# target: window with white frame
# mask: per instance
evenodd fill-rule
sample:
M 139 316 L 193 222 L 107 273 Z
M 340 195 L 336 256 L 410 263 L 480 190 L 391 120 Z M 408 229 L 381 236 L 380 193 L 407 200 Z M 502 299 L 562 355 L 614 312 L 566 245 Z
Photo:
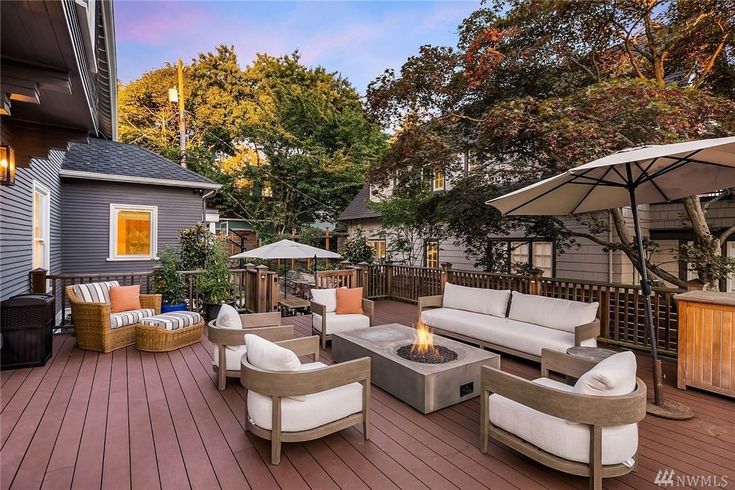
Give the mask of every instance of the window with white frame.
M 374 256 L 375 260 L 381 260 L 385 259 L 386 255 L 386 239 L 372 239 L 367 241 L 368 245 L 372 248 L 374 252 Z
M 148 206 L 117 204 L 110 204 L 110 260 L 143 260 L 154 259 L 157 254 L 157 206 Z
M 443 170 L 436 170 L 433 177 L 432 188 L 434 191 L 438 191 L 445 190 L 445 174 Z
M 534 268 L 542 269 L 544 272 L 543 277 L 553 277 L 553 247 L 551 242 L 532 242 L 533 258 L 533 264 Z
M 429 268 L 439 268 L 439 242 L 435 240 L 429 240 L 426 242 L 425 253 L 425 266 Z
M 33 248 L 32 269 L 41 268 L 49 271 L 50 261 L 50 193 L 49 189 L 39 183 L 34 181 L 33 186 Z
M 529 247 L 528 242 L 511 242 L 510 259 L 511 257 L 511 269 L 512 273 L 515 265 L 525 265 L 529 263 Z

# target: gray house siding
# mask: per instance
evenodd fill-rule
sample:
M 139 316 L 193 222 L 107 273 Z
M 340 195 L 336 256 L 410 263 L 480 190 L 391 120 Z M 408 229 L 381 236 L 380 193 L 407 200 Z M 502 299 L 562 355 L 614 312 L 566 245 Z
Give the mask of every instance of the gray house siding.
M 106 273 L 150 271 L 156 263 L 150 260 L 140 261 L 108 261 L 110 229 L 110 204 L 158 206 L 158 212 L 158 251 L 165 244 L 178 244 L 179 231 L 189 227 L 202 220 L 202 194 L 194 189 L 62 178 L 63 205 L 63 256 L 62 269 L 64 273 Z
M 61 188 L 58 174 L 62 163 L 63 152 L 52 149 L 48 159 L 33 159 L 29 167 L 17 169 L 15 186 L 4 187 L 0 188 L 0 300 L 19 294 L 26 293 L 30 291 L 29 273 L 32 267 L 32 255 L 33 187 L 34 180 L 40 183 L 50 190 L 49 245 L 49 273 L 60 273 L 62 266 L 62 241 L 61 237 L 62 221 Z

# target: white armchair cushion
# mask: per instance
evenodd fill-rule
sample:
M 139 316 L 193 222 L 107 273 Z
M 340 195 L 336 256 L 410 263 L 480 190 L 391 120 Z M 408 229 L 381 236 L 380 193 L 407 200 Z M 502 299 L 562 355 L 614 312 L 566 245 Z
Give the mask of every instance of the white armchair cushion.
M 242 356 L 246 354 L 247 350 L 245 345 L 241 345 L 239 346 L 228 346 L 225 350 L 226 365 L 225 369 L 229 371 L 241 371 L 241 362 Z M 218 346 L 214 345 L 213 362 L 215 366 L 219 366 L 219 357 Z
M 370 328 L 370 318 L 362 314 L 337 314 L 333 312 L 327 312 L 326 317 L 327 328 L 325 333 L 329 335 L 336 332 L 342 332 L 366 328 Z M 322 316 L 317 314 L 312 314 L 312 325 L 317 331 L 321 332 L 322 326 Z
M 538 411 L 497 394 L 489 396 L 490 422 L 547 452 L 566 459 L 583 463 L 589 463 L 589 445 L 590 441 L 589 426 L 570 422 Z M 620 464 L 636 455 L 638 445 L 638 430 L 637 424 L 602 427 L 602 465 Z M 546 378 L 539 378 L 533 382 L 562 391 L 572 391 L 572 387 Z
M 346 385 L 320 392 L 303 396 L 298 400 L 288 397 L 281 398 L 281 431 L 286 432 L 294 432 L 312 429 L 362 411 L 362 385 L 358 383 L 351 383 Z M 272 430 L 272 398 L 252 391 L 248 391 L 247 402 L 248 415 L 252 423 L 261 428 L 267 430 Z M 312 370 L 326 365 L 317 362 L 302 365 L 299 370 Z
M 298 371 L 301 367 L 301 363 L 297 355 L 292 351 L 260 337 L 252 334 L 245 334 L 245 343 L 248 362 L 258 369 L 273 371 Z
M 242 323 L 239 314 L 235 308 L 226 304 L 222 304 L 216 319 L 216 326 L 220 328 L 238 329 L 242 329 Z
M 612 396 L 630 394 L 635 390 L 637 365 L 635 355 L 629 351 L 617 353 L 603 360 L 590 370 L 581 376 L 575 384 L 573 391 L 580 394 L 604 396 Z
M 324 289 L 315 289 L 317 288 L 311 290 L 312 300 L 317 303 L 324 305 L 327 313 L 334 312 L 336 311 L 337 300 L 336 297 L 336 289 L 332 288 Z
M 513 320 L 536 324 L 555 329 L 570 332 L 574 332 L 575 327 L 593 322 L 596 317 L 599 303 L 595 302 L 589 303 L 519 293 L 514 291 L 512 294 L 510 310 L 507 317 Z
M 445 308 L 450 308 L 468 311 L 501 317 L 505 317 L 507 312 L 508 302 L 511 294 L 509 290 L 498 290 L 479 288 L 467 287 L 446 283 L 443 296 L 442 305 Z

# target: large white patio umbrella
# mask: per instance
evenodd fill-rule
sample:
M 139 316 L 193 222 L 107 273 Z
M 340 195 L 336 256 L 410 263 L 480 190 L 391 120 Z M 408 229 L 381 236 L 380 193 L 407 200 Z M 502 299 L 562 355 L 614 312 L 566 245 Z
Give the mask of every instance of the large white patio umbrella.
M 673 144 L 648 146 L 624 150 L 572 169 L 566 172 L 487 202 L 505 215 L 569 215 L 629 206 L 632 210 L 639 263 L 634 265 L 639 270 L 653 363 L 655 401 L 649 405 L 649 413 L 671 418 L 690 418 L 694 414 L 689 408 L 676 402 L 664 399 L 661 366 L 658 356 L 651 304 L 651 288 L 647 275 L 637 205 L 670 201 L 694 195 L 713 192 L 735 186 L 735 136 Z
M 285 239 L 231 256 L 232 259 L 255 258 L 264 260 L 281 259 L 314 259 L 314 274 L 316 279 L 317 266 L 316 259 L 338 259 L 343 258 L 339 254 L 319 248 Z

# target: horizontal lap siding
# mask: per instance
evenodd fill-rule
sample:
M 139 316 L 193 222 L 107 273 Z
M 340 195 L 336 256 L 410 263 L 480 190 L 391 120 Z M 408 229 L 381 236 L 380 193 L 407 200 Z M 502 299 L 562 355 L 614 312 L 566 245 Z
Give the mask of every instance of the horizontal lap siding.
M 33 182 L 37 181 L 49 189 L 50 193 L 50 241 L 49 245 L 50 273 L 57 273 L 61 271 L 62 252 L 62 242 L 61 193 L 58 173 L 62 162 L 63 152 L 52 150 L 49 155 L 49 159 L 33 159 L 29 168 L 17 168 L 16 182 L 14 186 L 0 188 L 0 300 L 16 295 L 29 292 L 29 273 L 32 267 Z
M 180 230 L 190 227 L 202 219 L 202 199 L 200 194 L 191 189 L 147 185 L 80 180 L 64 178 L 62 182 L 63 201 L 64 251 L 62 269 L 64 273 L 101 273 L 149 271 L 156 265 L 151 261 L 108 261 L 110 224 L 110 204 L 158 206 L 158 251 L 165 244 L 177 244 Z

